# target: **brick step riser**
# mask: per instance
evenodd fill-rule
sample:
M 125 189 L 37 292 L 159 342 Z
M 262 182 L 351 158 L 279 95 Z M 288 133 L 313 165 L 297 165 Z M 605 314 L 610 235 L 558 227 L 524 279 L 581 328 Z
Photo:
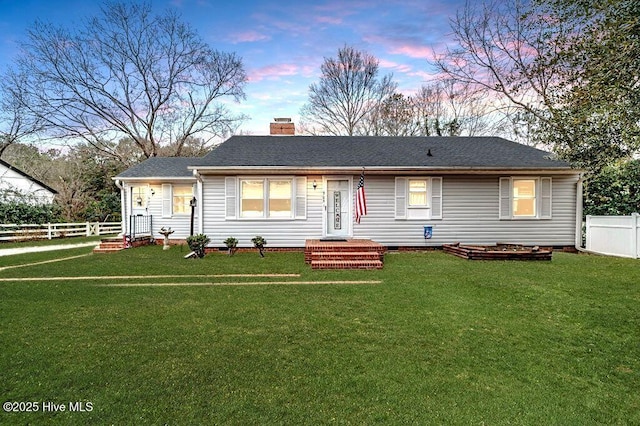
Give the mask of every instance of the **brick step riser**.
M 381 253 L 383 254 L 386 250 L 371 248 L 373 247 L 317 247 L 317 248 L 314 247 L 310 248 L 306 248 L 306 251 L 311 253 L 316 252 L 364 252 Z
M 381 261 L 314 261 L 310 263 L 312 269 L 382 269 L 383 265 Z
M 339 261 L 351 260 L 374 261 L 382 260 L 381 259 L 380 255 L 376 252 L 317 252 L 312 254 L 311 261 L 326 260 L 334 260 Z
M 100 246 L 100 248 L 112 248 L 116 249 L 116 248 L 120 249 L 123 248 L 122 243 L 101 243 Z
M 373 249 L 370 247 L 360 247 L 338 248 L 327 248 L 321 247 L 319 248 L 307 249 L 305 252 L 305 262 L 308 263 L 312 260 L 314 255 L 326 255 L 328 256 L 338 254 L 342 255 L 347 256 L 353 253 L 366 253 L 377 256 L 376 259 L 381 259 L 386 251 Z

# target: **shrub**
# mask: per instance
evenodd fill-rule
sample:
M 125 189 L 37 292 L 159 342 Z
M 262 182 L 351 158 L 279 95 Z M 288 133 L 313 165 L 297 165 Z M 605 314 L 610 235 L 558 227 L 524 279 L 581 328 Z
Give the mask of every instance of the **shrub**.
M 254 246 L 254 247 L 258 248 L 260 256 L 264 257 L 263 249 L 267 242 L 262 236 L 257 236 L 251 239 Z
M 34 204 L 12 200 L 4 200 L 0 199 L 0 223 L 11 223 L 22 224 L 29 223 L 40 224 L 59 221 L 60 216 L 60 210 L 56 205 L 48 204 Z
M 238 243 L 238 241 L 236 238 L 232 237 L 228 237 L 224 242 L 224 243 L 228 249 L 228 254 L 232 256 L 235 251 Z
M 205 255 L 205 249 L 208 244 L 210 240 L 208 236 L 204 234 L 193 235 L 188 237 L 186 241 L 192 251 L 196 253 L 199 258 L 203 258 Z

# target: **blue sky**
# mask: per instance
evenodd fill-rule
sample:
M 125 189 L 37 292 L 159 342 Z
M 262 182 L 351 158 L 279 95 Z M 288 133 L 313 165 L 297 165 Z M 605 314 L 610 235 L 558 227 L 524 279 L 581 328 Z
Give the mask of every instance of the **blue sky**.
M 321 65 L 325 57 L 335 57 L 338 49 L 346 44 L 368 52 L 379 58 L 381 74 L 392 73 L 400 91 L 407 94 L 413 93 L 426 81 L 434 76 L 427 62 L 433 51 L 441 51 L 450 33 L 449 20 L 463 4 L 465 0 L 407 0 L 403 1 L 357 0 L 306 0 L 302 1 L 276 0 L 253 1 L 245 0 L 152 0 L 153 6 L 158 9 L 175 8 L 188 23 L 213 47 L 222 51 L 235 52 L 242 57 L 249 79 L 245 92 L 248 97 L 242 103 L 230 105 L 236 111 L 252 117 L 240 129 L 253 134 L 268 134 L 269 124 L 274 117 L 291 117 L 298 123 L 300 109 L 307 99 L 309 85 L 318 81 Z M 17 42 L 25 37 L 26 29 L 37 19 L 71 27 L 97 12 L 100 3 L 92 1 L 56 0 L 0 0 L 0 68 L 7 66 L 17 52 Z

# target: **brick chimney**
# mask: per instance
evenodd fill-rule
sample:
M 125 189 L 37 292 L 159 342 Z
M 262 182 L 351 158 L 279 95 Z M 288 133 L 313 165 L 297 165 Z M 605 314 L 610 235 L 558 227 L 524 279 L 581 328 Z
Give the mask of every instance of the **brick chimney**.
M 270 123 L 270 135 L 295 135 L 295 126 L 291 119 L 292 118 L 274 118 L 274 122 Z

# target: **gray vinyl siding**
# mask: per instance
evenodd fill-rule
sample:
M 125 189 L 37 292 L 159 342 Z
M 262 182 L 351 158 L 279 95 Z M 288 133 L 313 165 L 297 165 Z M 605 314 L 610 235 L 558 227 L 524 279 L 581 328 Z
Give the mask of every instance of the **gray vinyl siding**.
M 174 215 L 171 217 L 163 217 L 162 205 L 163 203 L 163 187 L 162 183 L 148 185 L 156 193 L 150 197 L 147 209 L 135 209 L 134 214 L 138 213 L 152 216 L 152 235 L 157 240 L 162 240 L 164 237 L 159 233 L 161 228 L 170 228 L 175 232 L 169 236 L 170 240 L 184 240 L 190 235 L 190 222 L 191 224 L 190 214 L 184 215 Z M 131 199 L 131 186 L 137 186 L 146 185 L 145 183 L 127 184 L 127 194 L 126 198 L 127 208 L 127 215 L 133 210 L 129 204 Z M 192 185 L 193 182 L 179 181 L 181 182 L 163 182 L 164 184 L 181 185 Z M 197 223 L 198 225 L 197 209 L 194 218 L 194 232 L 198 234 Z M 127 229 L 129 225 L 128 216 L 125 221 Z
M 461 242 L 471 244 L 493 244 L 503 242 L 537 245 L 572 246 L 575 240 L 575 204 L 577 176 L 552 176 L 552 219 L 499 220 L 499 180 L 502 175 L 488 176 L 474 175 L 442 176 L 442 219 L 412 220 L 395 218 L 395 176 L 369 176 L 365 180 L 368 214 L 363 217 L 360 224 L 352 224 L 353 238 L 370 238 L 388 246 L 440 246 L 446 243 Z M 225 176 L 203 176 L 204 233 L 211 238 L 213 247 L 224 247 L 222 241 L 230 236 L 238 238 L 240 247 L 251 247 L 251 238 L 261 234 L 268 242 L 268 247 L 303 247 L 306 239 L 323 238 L 323 176 L 307 176 L 307 219 L 295 220 L 250 220 L 225 218 Z M 433 226 L 433 238 L 425 241 L 422 228 L 427 225 Z M 353 175 L 353 195 L 359 177 Z M 312 188 L 315 180 L 317 188 Z
M 239 240 L 238 247 L 252 247 L 251 239 L 259 234 L 267 240 L 267 247 L 304 247 L 305 239 L 322 238 L 322 208 L 322 178 L 317 176 L 307 176 L 307 204 L 306 219 L 230 219 L 225 217 L 227 213 L 225 198 L 225 176 L 203 176 L 203 207 L 204 227 L 203 232 L 208 235 L 211 240 L 210 246 L 217 247 L 224 247 L 223 241 L 228 237 L 233 237 Z M 313 189 L 313 181 L 316 180 L 317 188 Z
M 156 192 L 149 207 L 149 212 L 153 217 L 152 227 L 154 238 L 161 241 L 164 237 L 159 233 L 161 228 L 170 228 L 175 232 L 169 236 L 170 240 L 175 239 L 185 240 L 190 234 L 190 223 L 191 221 L 190 214 L 174 215 L 170 217 L 163 217 L 163 185 L 150 185 Z M 197 225 L 198 223 L 197 210 L 196 208 L 194 218 L 194 233 L 198 233 Z M 186 182 L 178 182 L 174 183 L 168 182 L 164 182 L 175 185 L 189 185 L 192 183 Z
M 443 179 L 442 192 L 442 219 L 418 220 L 394 219 L 394 206 L 395 182 L 394 177 L 368 177 L 365 184 L 367 197 L 368 215 L 362 219 L 360 225 L 354 225 L 354 238 L 370 238 L 388 246 L 439 246 L 446 243 L 461 242 L 471 244 L 493 244 L 503 242 L 537 245 L 572 246 L 575 240 L 576 188 L 577 176 L 552 176 L 552 219 L 531 219 L 503 220 L 499 219 L 499 176 L 488 176 L 470 175 L 452 176 L 444 175 Z M 425 240 L 423 234 L 423 226 L 433 226 L 433 238 Z

